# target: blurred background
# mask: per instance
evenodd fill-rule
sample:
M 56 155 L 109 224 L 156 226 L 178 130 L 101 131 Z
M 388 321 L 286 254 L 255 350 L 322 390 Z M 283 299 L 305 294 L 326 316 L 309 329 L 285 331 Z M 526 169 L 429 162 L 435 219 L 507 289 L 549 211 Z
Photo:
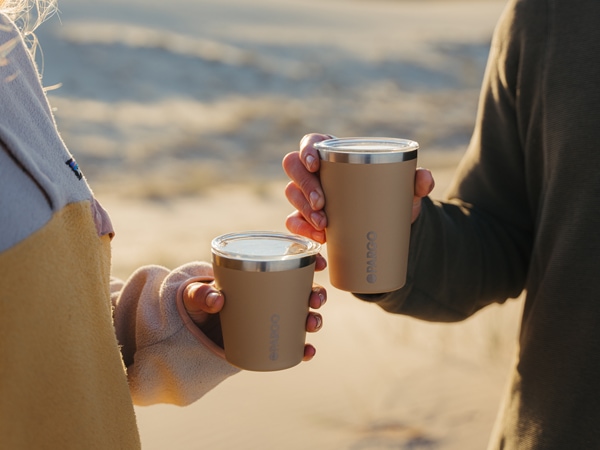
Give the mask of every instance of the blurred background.
M 100 199 L 111 215 L 118 234 L 113 242 L 114 274 L 125 279 L 138 265 L 156 263 L 172 267 L 193 259 L 208 259 L 210 239 L 219 234 L 247 229 L 284 229 L 284 219 L 291 209 L 282 195 L 286 179 L 281 167 L 282 156 L 296 149 L 303 134 L 317 131 L 340 136 L 387 136 L 413 139 L 420 143 L 419 164 L 433 169 L 437 184 L 434 196 L 440 197 L 469 141 L 493 29 L 505 3 L 501 0 L 127 0 L 59 0 L 60 13 L 41 26 L 36 33 L 41 45 L 37 57 L 62 136 Z M 388 314 L 329 287 L 326 272 L 317 275 L 317 281 L 329 288 L 329 303 L 323 310 L 325 329 L 309 339 L 319 348 L 314 362 L 273 374 L 242 373 L 227 381 L 191 407 L 156 406 L 136 409 L 145 449 L 485 449 L 510 362 L 518 326 L 519 301 L 486 310 L 462 324 L 429 324 Z
M 493 24 L 500 11 L 501 3 L 482 0 L 469 2 L 318 0 L 175 0 L 165 1 L 131 0 L 59 0 L 60 14 L 39 29 L 45 86 L 61 85 L 50 93 L 63 137 L 97 190 L 108 183 L 113 190 L 117 185 L 123 194 L 152 199 L 195 194 L 214 182 L 260 182 L 281 178 L 281 157 L 296 148 L 301 137 L 308 132 L 320 131 L 339 136 L 398 136 L 417 140 L 424 151 L 464 150 L 470 135 Z

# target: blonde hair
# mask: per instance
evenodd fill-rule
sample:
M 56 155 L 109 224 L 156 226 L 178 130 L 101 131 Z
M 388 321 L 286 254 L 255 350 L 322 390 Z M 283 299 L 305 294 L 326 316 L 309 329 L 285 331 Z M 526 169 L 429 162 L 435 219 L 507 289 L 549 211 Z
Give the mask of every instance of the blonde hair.
M 6 15 L 18 25 L 24 36 L 28 37 L 32 36 L 34 30 L 45 20 L 57 11 L 56 4 L 56 0 L 0 0 L 0 12 Z
M 20 30 L 25 41 L 34 59 L 38 48 L 38 41 L 34 31 L 41 23 L 52 15 L 57 11 L 56 0 L 0 0 L 0 13 L 4 14 L 14 21 L 17 26 Z M 43 71 L 43 56 L 42 54 L 41 61 L 40 76 Z

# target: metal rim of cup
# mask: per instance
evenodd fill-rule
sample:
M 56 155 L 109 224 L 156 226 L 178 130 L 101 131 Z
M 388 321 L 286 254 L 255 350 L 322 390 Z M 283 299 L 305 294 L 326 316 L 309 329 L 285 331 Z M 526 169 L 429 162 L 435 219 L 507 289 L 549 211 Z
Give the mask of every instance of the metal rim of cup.
M 252 272 L 271 272 L 297 269 L 308 266 L 316 261 L 316 256 L 321 249 L 321 245 L 313 240 L 297 235 L 287 233 L 267 231 L 249 231 L 224 234 L 213 239 L 211 243 L 212 255 L 213 264 L 227 268 Z M 260 255 L 244 254 L 237 252 L 229 252 L 222 249 L 224 242 L 239 239 L 273 239 L 290 241 L 304 246 L 304 250 L 300 253 L 296 253 L 287 255 Z
M 419 144 L 415 141 L 397 138 L 373 137 L 352 137 L 348 138 L 337 138 L 325 140 L 314 144 L 314 148 L 318 150 L 321 159 L 327 161 L 332 162 L 356 164 L 379 164 L 401 162 L 412 160 L 417 158 L 417 152 L 419 148 Z

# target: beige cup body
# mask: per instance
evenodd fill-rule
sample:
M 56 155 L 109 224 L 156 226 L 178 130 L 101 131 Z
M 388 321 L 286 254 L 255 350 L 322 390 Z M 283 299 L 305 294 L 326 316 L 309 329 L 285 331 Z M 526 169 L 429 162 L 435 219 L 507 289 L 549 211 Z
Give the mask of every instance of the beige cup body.
M 216 287 L 224 293 L 226 303 L 220 314 L 226 359 L 232 364 L 242 369 L 256 371 L 272 371 L 285 369 L 296 365 L 302 361 L 306 336 L 306 324 L 315 266 L 314 262 L 307 266 L 290 270 L 267 272 L 247 271 L 214 265 L 214 270 Z
M 320 176 L 326 202 L 325 209 L 328 220 L 326 231 L 328 262 L 330 280 L 333 286 L 342 290 L 357 293 L 374 293 L 389 292 L 400 288 L 406 283 L 406 276 L 416 164 L 416 158 L 407 161 L 376 164 L 358 164 L 321 160 Z

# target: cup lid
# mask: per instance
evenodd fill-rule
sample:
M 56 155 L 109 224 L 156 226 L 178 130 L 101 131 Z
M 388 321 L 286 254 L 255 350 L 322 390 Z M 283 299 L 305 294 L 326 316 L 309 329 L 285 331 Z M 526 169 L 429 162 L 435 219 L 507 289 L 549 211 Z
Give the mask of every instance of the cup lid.
M 417 142 L 405 139 L 380 137 L 352 137 L 350 138 L 336 138 L 323 141 L 314 144 L 314 146 L 319 152 L 321 159 L 327 161 L 360 164 L 373 164 L 397 162 L 401 162 L 416 159 L 419 146 Z
M 321 250 L 321 245 L 315 241 L 296 235 L 285 233 L 266 231 L 248 231 L 250 232 L 232 233 L 222 235 L 213 239 L 211 244 L 213 257 L 213 261 L 217 264 L 248 271 L 266 271 L 285 270 L 302 267 L 311 264 L 316 258 L 316 254 Z

